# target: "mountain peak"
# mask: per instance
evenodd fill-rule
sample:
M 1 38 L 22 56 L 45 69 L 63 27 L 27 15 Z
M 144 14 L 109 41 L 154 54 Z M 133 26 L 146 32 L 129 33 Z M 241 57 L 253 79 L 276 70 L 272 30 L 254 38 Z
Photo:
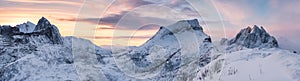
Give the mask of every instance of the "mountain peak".
M 42 19 L 39 19 L 38 23 L 35 29 L 35 31 L 40 31 L 47 28 L 47 27 L 51 27 L 52 26 L 50 22 L 44 17 L 40 18 Z
M 254 25 L 253 29 L 252 27 L 252 32 L 250 33 L 260 33 L 261 31 L 261 29 L 256 25 Z
M 41 17 L 39 21 L 48 21 L 45 17 Z
M 243 46 L 248 48 L 265 47 L 271 48 L 274 47 L 278 47 L 278 44 L 276 39 L 275 38 L 275 37 L 269 35 L 263 27 L 260 27 L 260 28 L 256 25 L 255 24 L 252 28 L 248 26 L 247 28 L 243 29 L 237 34 L 235 38 L 234 38 L 229 41 L 229 45 L 230 45 L 234 44 Z
M 197 19 L 193 19 L 191 20 L 181 20 L 175 23 L 165 27 L 167 29 L 171 31 L 173 32 L 171 33 L 176 33 L 186 31 L 190 31 L 192 27 L 192 30 L 197 31 L 199 31 L 204 32 L 202 31 L 203 29 L 200 25 Z
M 186 51 L 185 47 L 186 48 L 191 46 L 195 46 L 195 50 L 188 52 L 192 52 L 196 50 L 198 49 L 196 48 L 202 48 L 204 49 L 200 52 L 199 50 L 199 55 L 205 54 L 201 52 L 205 52 L 210 50 L 211 42 L 211 38 L 202 31 L 202 27 L 200 26 L 198 21 L 199 20 L 195 19 L 192 20 L 181 20 L 173 24 L 171 24 L 167 26 L 161 26 L 157 33 L 155 35 L 142 45 L 137 48 L 136 48 L 129 52 L 130 57 L 137 66 L 142 67 L 151 66 L 151 60 L 147 59 L 146 57 L 150 56 L 152 50 L 153 52 L 153 48 L 161 50 L 166 50 L 165 52 L 160 55 L 166 56 L 170 56 L 169 59 L 170 63 L 166 66 L 168 71 L 170 71 L 174 70 L 178 67 L 179 69 L 179 63 L 174 63 L 178 61 L 179 60 L 176 60 L 178 55 L 179 55 L 186 52 L 179 52 L 182 51 Z M 206 48 L 210 48 L 208 49 L 206 51 Z M 173 55 L 175 55 L 174 58 L 173 57 L 172 59 Z M 172 61 L 173 63 L 170 62 Z M 171 66 L 173 67 L 168 67 Z
M 260 27 L 263 32 L 267 32 L 266 31 L 262 25 L 261 27 Z
M 50 23 L 45 17 L 42 17 L 39 21 L 37 25 L 34 24 L 28 21 L 25 23 L 17 25 L 14 27 L 8 26 L 4 26 L 0 27 L 0 35 L 6 36 L 5 37 L 5 38 L 9 38 L 9 41 L 7 45 L 11 45 L 26 44 L 42 44 L 46 43 L 57 44 L 63 44 L 63 41 L 59 32 L 58 28 Z M 2 38 L 4 37 L 0 37 L 0 39 Z M 1 43 L 1 39 L 0 41 Z
M 44 17 L 43 17 L 39 19 L 38 23 L 45 23 L 50 24 L 50 22 L 48 21 L 49 20 Z
M 163 37 L 176 34 L 180 34 L 184 32 L 191 32 L 195 33 L 196 37 L 199 39 L 204 40 L 204 38 L 208 38 L 210 37 L 203 32 L 203 29 L 200 25 L 197 19 L 193 19 L 191 20 L 181 20 L 173 24 L 166 26 L 161 26 L 157 33 L 149 40 L 151 40 L 155 38 L 156 39 L 165 38 Z M 174 38 L 172 35 L 170 38 Z
M 186 20 L 191 26 L 194 30 L 203 30 L 203 28 L 199 25 L 199 21 L 196 19 L 192 19 L 194 20 Z
M 28 24 L 35 24 L 29 21 L 25 22 Z
M 38 23 L 34 30 L 35 32 L 39 32 L 43 33 L 49 37 L 52 42 L 52 43 L 57 44 L 62 44 L 63 42 L 61 38 L 61 36 L 58 29 L 55 25 L 53 25 L 44 17 L 42 17 L 38 22 Z

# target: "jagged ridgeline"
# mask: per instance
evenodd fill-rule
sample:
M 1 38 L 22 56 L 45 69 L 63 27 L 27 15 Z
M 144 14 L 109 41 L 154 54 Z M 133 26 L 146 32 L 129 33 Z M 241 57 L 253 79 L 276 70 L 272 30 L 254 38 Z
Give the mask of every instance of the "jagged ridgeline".
M 59 32 L 58 28 L 54 25 L 51 24 L 46 18 L 42 17 L 38 22 L 38 24 L 36 25 L 30 22 L 25 23 L 18 25 L 14 27 L 8 26 L 1 26 L 0 29 L 0 42 L 3 42 L 1 43 L 0 44 L 2 46 L 10 46 L 21 43 L 22 44 L 43 44 L 47 43 L 54 44 L 63 44 L 63 41 Z
M 262 27 L 260 28 L 256 25 L 252 28 L 249 27 L 241 30 L 232 40 L 223 39 L 221 45 L 212 43 L 210 36 L 205 33 L 202 27 L 197 19 L 189 20 L 181 20 L 173 24 L 166 26 L 161 26 L 157 33 L 145 43 L 137 47 L 121 47 L 111 50 L 104 49 L 95 45 L 89 40 L 73 37 L 61 37 L 57 27 L 51 24 L 47 19 L 43 17 L 38 21 L 37 25 L 30 22 L 23 23 L 14 27 L 10 26 L 0 26 L 0 81 L 88 81 L 218 81 L 245 81 L 249 80 L 268 81 L 280 80 L 287 81 L 300 81 L 299 55 L 279 48 L 276 39 L 272 36 Z M 79 53 L 84 56 L 77 55 L 79 59 L 75 59 L 73 52 Z M 82 64 L 84 68 L 77 69 L 75 64 Z M 196 49 L 200 51 L 196 53 L 189 53 Z M 103 74 L 104 77 L 101 77 L 97 74 Z M 91 63 L 85 68 L 86 63 Z M 89 60 L 97 60 L 92 62 Z
M 231 39 L 228 44 L 230 45 L 237 44 L 235 45 L 239 45 L 249 48 L 254 48 L 258 47 L 263 48 L 267 48 L 278 47 L 278 43 L 275 37 L 270 35 L 263 27 L 260 27 L 260 28 L 256 25 L 255 24 L 253 28 L 248 27 L 244 29 L 243 29 L 237 34 L 235 38 Z

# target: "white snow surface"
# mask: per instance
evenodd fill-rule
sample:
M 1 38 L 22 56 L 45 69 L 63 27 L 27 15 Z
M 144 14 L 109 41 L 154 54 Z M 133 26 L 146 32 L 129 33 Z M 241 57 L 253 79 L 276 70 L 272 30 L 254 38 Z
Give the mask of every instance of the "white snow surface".
M 223 73 L 220 79 L 222 81 L 300 81 L 299 73 L 300 69 L 300 55 L 298 54 L 292 53 L 289 51 L 276 48 L 272 48 L 268 49 L 247 49 L 234 52 L 230 53 L 227 54 L 225 68 L 223 69 Z
M 15 26 L 18 27 L 20 32 L 27 33 L 32 33 L 34 30 L 36 26 L 36 25 L 28 21 L 28 22 Z

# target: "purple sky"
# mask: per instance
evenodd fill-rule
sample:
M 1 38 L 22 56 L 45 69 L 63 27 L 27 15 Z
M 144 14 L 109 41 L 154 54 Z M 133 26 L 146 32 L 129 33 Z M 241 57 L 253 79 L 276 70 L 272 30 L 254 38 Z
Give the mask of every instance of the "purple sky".
M 91 29 L 96 31 L 94 42 L 99 45 L 111 45 L 111 38 L 116 37 L 122 39 L 133 35 L 122 35 L 114 36 L 112 32 L 115 30 L 119 30 L 125 32 L 135 32 L 130 45 L 139 45 L 143 43 L 157 31 L 158 25 L 165 25 L 184 19 L 191 19 L 195 18 L 199 20 L 204 28 L 206 33 L 210 34 L 216 41 L 224 37 L 231 38 L 241 29 L 250 26 L 256 25 L 265 27 L 270 34 L 278 38 L 280 45 L 284 48 L 296 50 L 300 50 L 300 36 L 299 38 L 300 24 L 300 1 L 298 0 L 185 0 L 115 0 L 117 1 L 109 0 L 72 0 L 67 1 L 57 0 L 0 0 L 0 24 L 3 25 L 9 24 L 14 25 L 28 21 L 37 22 L 39 18 L 43 16 L 49 19 L 53 24 L 57 25 L 64 36 L 72 36 L 74 32 L 73 31 L 77 23 L 81 23 L 90 24 L 97 27 Z M 82 11 L 85 11 L 86 15 L 81 15 Z M 136 30 L 137 26 L 143 27 Z M 101 10 L 104 13 L 100 13 Z M 81 10 L 86 9 L 88 10 Z

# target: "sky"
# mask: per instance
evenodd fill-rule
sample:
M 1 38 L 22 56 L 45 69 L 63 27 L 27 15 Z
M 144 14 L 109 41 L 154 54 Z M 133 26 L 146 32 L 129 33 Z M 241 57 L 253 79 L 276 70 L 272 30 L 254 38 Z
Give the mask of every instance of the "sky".
M 0 0 L 0 25 L 17 25 L 29 21 L 36 23 L 42 17 L 46 17 L 50 22 L 58 27 L 63 36 L 75 36 L 88 39 L 101 46 L 118 45 L 138 46 L 142 44 L 156 33 L 160 26 L 166 26 L 180 20 L 193 19 L 198 19 L 205 32 L 212 36 L 213 40 L 217 41 L 221 38 L 233 38 L 240 29 L 255 25 L 262 26 L 272 35 L 274 35 L 278 40 L 280 45 L 284 48 L 296 50 L 300 50 L 300 36 L 299 38 L 300 24 L 300 1 L 298 0 Z

